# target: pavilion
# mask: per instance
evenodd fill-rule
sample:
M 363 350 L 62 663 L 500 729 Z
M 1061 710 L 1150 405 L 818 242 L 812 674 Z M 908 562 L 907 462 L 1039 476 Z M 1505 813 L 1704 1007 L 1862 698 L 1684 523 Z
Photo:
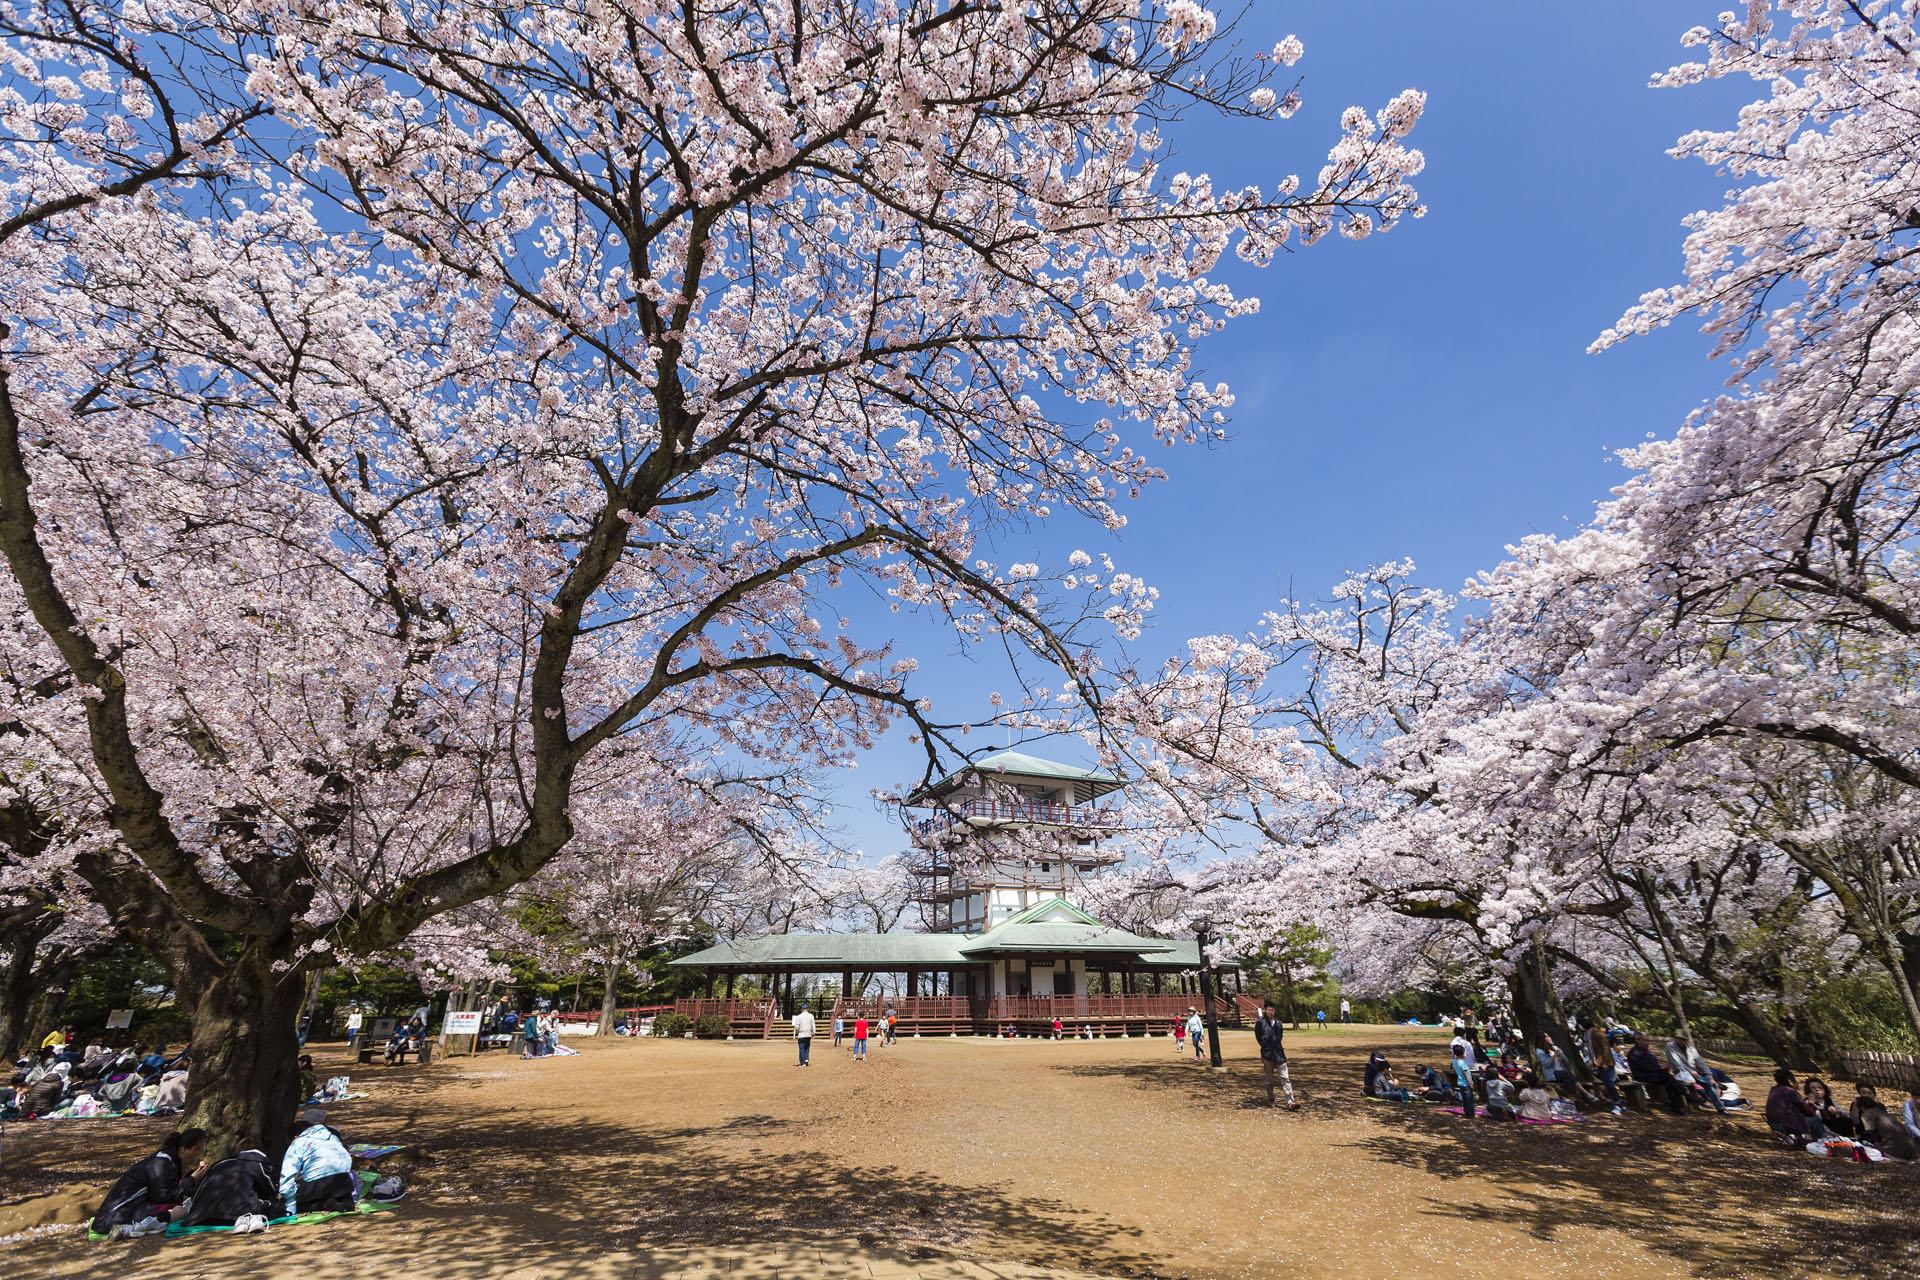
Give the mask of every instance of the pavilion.
M 1098 1034 L 1126 1033 L 1176 1018 L 1200 997 L 1200 960 L 1196 942 L 1148 937 L 1106 925 L 1061 897 L 1036 902 L 981 933 L 923 932 L 769 935 L 724 942 L 668 963 L 673 967 L 705 971 L 711 981 L 725 977 L 728 998 L 688 1003 L 690 1012 L 723 1012 L 738 1030 L 752 1035 L 755 1020 L 771 1035 L 776 1021 L 793 1012 L 792 974 L 834 975 L 840 981 L 834 1012 L 865 1011 L 883 1001 L 850 997 L 877 974 L 898 975 L 900 996 L 883 1002 L 896 1007 L 904 1032 L 994 1032 L 1010 1027 L 1024 1030 L 1059 1019 L 1066 1028 Z M 785 992 L 776 1001 L 733 1001 L 734 980 L 742 974 L 760 975 L 768 991 Z M 1221 1020 L 1238 1023 L 1238 1003 L 1219 991 Z M 1098 975 L 1105 993 L 1090 994 L 1089 978 Z M 1228 960 L 1215 968 L 1233 973 L 1238 986 L 1238 967 Z

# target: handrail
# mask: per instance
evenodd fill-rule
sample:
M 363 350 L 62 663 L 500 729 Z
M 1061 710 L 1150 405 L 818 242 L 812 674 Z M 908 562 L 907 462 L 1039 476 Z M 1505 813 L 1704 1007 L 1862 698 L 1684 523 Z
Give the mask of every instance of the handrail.
M 1073 805 L 1042 801 L 1011 801 L 988 797 L 973 797 L 955 804 L 945 805 L 934 816 L 913 823 L 914 834 L 926 836 L 951 826 L 958 820 L 978 818 L 995 821 L 1027 822 L 1048 825 L 1108 828 L 1115 825 L 1113 812 L 1094 805 Z

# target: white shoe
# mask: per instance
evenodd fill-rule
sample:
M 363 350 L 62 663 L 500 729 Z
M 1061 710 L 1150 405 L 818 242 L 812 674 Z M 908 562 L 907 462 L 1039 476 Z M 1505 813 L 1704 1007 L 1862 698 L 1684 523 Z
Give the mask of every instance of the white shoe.
M 267 1221 L 262 1214 L 249 1214 L 240 1217 L 236 1220 L 233 1231 L 237 1234 L 265 1233 L 267 1229 Z
M 164 1233 L 167 1224 L 155 1216 L 147 1216 L 128 1226 L 126 1233 L 128 1237 L 144 1236 Z

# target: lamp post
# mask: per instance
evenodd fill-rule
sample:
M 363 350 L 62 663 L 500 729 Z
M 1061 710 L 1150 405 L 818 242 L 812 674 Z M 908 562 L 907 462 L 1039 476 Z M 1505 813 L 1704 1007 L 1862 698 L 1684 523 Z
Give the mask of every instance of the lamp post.
M 1196 925 L 1196 934 L 1202 978 L 1205 1023 L 1209 1044 L 1210 1070 L 1223 1070 L 1215 1002 L 1215 984 L 1209 949 L 1213 938 L 1210 920 L 1202 918 Z

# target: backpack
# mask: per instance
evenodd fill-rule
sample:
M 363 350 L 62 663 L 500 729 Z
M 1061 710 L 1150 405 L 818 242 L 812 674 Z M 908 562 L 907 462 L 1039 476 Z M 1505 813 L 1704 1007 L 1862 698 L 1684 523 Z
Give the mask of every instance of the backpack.
M 130 1097 L 136 1085 L 140 1083 L 139 1076 L 129 1074 L 118 1079 L 101 1084 L 95 1091 L 98 1097 L 116 1107 L 122 1106 Z

